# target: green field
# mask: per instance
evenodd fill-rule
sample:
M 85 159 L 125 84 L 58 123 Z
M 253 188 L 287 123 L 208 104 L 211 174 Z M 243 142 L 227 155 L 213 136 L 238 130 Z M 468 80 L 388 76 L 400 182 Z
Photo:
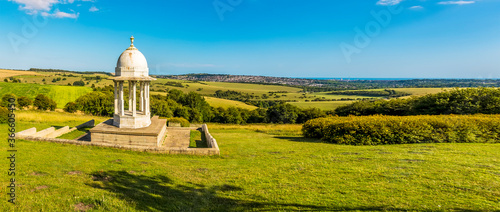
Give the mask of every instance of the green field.
M 37 84 L 17 83 L 10 83 L 0 82 L 0 96 L 11 93 L 15 94 L 17 96 L 25 96 L 30 98 L 33 100 L 39 94 L 44 94 L 55 101 L 56 101 L 58 108 L 63 108 L 67 102 L 75 101 L 79 97 L 83 95 L 92 91 L 92 89 L 88 87 L 70 86 L 44 85 Z
M 322 110 L 333 110 L 340 106 L 342 106 L 351 103 L 355 101 L 329 101 L 325 102 L 290 102 L 290 104 L 294 105 L 300 108 L 306 109 L 307 108 L 318 108 Z
M 200 156 L 164 155 L 95 147 L 57 144 L 43 142 L 17 141 L 16 178 L 17 206 L 6 203 L 6 192 L 2 192 L 4 203 L 0 204 L 0 211 L 72 211 L 83 208 L 95 211 L 237 211 L 246 210 L 269 211 L 309 210 L 332 211 L 382 211 L 386 210 L 411 211 L 500 211 L 500 144 L 430 144 L 371 146 L 347 146 L 322 143 L 314 139 L 304 139 L 300 133 L 300 125 L 231 125 L 209 124 L 211 134 L 216 138 L 221 150 L 221 156 Z M 75 126 L 90 117 L 52 112 L 39 113 L 18 111 L 18 131 L 34 126 L 40 129 L 50 126 Z M 5 173 L 0 184 L 6 190 L 8 178 Z M 0 145 L 0 150 L 7 158 L 7 145 Z M 4 135 L 7 131 L 7 124 L 0 124 L 0 130 Z M 8 161 L 4 160 L 4 167 L 8 166 Z M 101 121 L 106 118 L 96 117 Z
M 230 107 L 237 107 L 245 109 L 252 110 L 256 109 L 257 107 L 252 105 L 248 105 L 242 102 L 238 101 L 229 100 L 212 97 L 204 97 L 207 102 L 213 107 L 221 107 L 225 109 L 226 109 Z
M 207 96 L 212 95 L 218 90 L 226 91 L 231 90 L 258 96 L 265 94 L 269 96 L 270 92 L 288 92 L 286 93 L 279 93 L 266 99 L 253 99 L 256 100 L 275 100 L 292 101 L 292 104 L 302 108 L 319 108 L 323 110 L 332 110 L 338 107 L 353 102 L 351 101 L 313 101 L 314 99 L 337 100 L 349 98 L 350 99 L 365 99 L 374 97 L 360 96 L 338 95 L 330 95 L 326 92 L 302 93 L 302 89 L 298 88 L 280 85 L 267 85 L 247 83 L 209 82 L 198 82 L 170 79 L 158 79 L 152 82 L 151 89 L 151 94 L 164 94 L 167 89 L 176 89 L 181 90 L 187 93 L 193 91 Z M 85 88 L 90 88 L 92 84 L 98 87 L 102 87 L 108 85 L 112 85 L 112 82 L 107 75 L 101 74 L 90 75 L 76 74 L 72 77 L 62 76 L 69 73 L 43 72 L 35 72 L 39 75 L 29 75 L 15 76 L 14 78 L 20 79 L 22 82 L 29 83 L 29 87 L 34 86 L 34 89 L 43 89 L 41 85 L 66 85 L 82 79 L 86 84 Z M 55 96 L 62 95 L 63 97 L 57 102 L 60 109 L 69 101 L 74 101 L 74 95 L 87 92 L 90 90 L 80 90 L 69 86 L 64 88 L 73 88 L 77 90 L 69 91 L 62 91 L 55 89 L 50 95 Z M 226 108 L 232 105 L 247 109 L 254 108 L 243 103 L 227 100 L 215 100 L 207 97 L 207 101 L 214 107 L 222 107 Z M 394 88 L 394 90 L 409 93 L 418 96 L 442 91 L 442 88 Z M 89 77 L 91 76 L 100 76 L 102 80 L 84 80 L 84 77 Z M 178 87 L 164 84 L 169 82 L 174 82 L 181 83 L 183 87 Z M 55 82 L 52 82 L 53 79 L 58 77 L 67 79 Z M 380 91 L 385 89 L 370 89 L 374 91 Z M 4 93 L 0 88 L 0 94 Z

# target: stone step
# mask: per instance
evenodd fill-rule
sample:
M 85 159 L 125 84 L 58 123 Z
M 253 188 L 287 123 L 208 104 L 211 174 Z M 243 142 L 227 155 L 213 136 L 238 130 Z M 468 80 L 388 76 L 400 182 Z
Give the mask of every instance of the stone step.
M 37 131 L 35 127 L 34 127 L 18 132 L 17 134 L 16 132 L 16 137 L 21 137 L 30 136 L 34 135 Z
M 54 127 L 49 127 L 49 128 L 42 130 L 30 136 L 37 137 L 44 137 L 51 133 L 52 133 L 56 130 L 55 129 Z
M 53 132 L 45 136 L 45 137 L 50 138 L 56 138 L 62 135 L 70 132 L 76 130 L 76 128 L 71 128 L 70 130 L 69 126 L 65 126 L 61 128 L 56 130 Z

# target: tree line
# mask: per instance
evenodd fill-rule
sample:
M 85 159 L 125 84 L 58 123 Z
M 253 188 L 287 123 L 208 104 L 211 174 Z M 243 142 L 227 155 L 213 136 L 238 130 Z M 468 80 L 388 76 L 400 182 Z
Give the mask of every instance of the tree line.
M 431 115 L 454 114 L 500 114 L 500 89 L 496 88 L 470 88 L 460 89 L 456 88 L 449 91 L 446 91 L 435 94 L 429 94 L 424 96 L 405 99 L 378 100 L 374 101 L 360 101 L 347 105 L 336 108 L 334 112 L 336 115 L 343 116 L 353 115 L 358 116 L 374 115 L 378 114 L 383 115 L 394 115 L 398 116 L 413 115 Z
M 326 113 L 317 108 L 307 109 L 302 109 L 284 102 L 280 102 L 268 108 L 259 108 L 255 110 L 249 110 L 236 107 L 223 108 L 221 107 L 215 108 L 209 105 L 201 95 L 195 92 L 185 93 L 176 89 L 172 89 L 168 91 L 166 96 L 162 95 L 152 95 L 150 99 L 151 113 L 165 118 L 180 117 L 195 123 L 210 122 L 239 124 L 250 123 L 303 123 L 307 120 L 326 116 Z M 114 112 L 113 86 L 108 86 L 103 88 L 98 88 L 91 92 L 80 97 L 74 102 L 70 102 L 66 105 L 64 110 L 68 112 L 73 112 L 79 110 L 89 114 L 104 116 L 112 116 Z M 125 101 L 125 107 L 128 107 L 128 101 Z M 127 90 L 123 93 L 128 94 Z M 126 94 L 123 98 L 127 98 Z

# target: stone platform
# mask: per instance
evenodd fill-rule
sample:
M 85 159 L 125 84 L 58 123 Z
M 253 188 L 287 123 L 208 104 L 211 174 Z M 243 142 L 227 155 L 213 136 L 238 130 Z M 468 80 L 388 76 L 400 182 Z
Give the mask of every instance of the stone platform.
M 113 125 L 113 118 L 99 124 L 88 131 L 90 131 L 91 142 L 105 143 L 110 144 L 125 146 L 136 147 L 158 147 L 162 146 L 163 141 L 165 137 L 166 131 L 166 119 L 160 119 L 156 116 L 151 119 L 151 123 L 148 127 L 135 129 L 125 128 L 120 128 Z

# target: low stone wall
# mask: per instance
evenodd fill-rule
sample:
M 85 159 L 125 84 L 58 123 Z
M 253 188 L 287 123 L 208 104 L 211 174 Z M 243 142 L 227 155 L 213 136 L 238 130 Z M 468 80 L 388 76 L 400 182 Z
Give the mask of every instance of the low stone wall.
M 208 128 L 206 124 L 203 124 L 202 127 L 202 132 L 204 133 L 208 147 L 211 148 L 213 148 L 219 150 L 219 149 L 218 145 L 216 141 L 209 132 Z
M 173 154 L 196 155 L 204 155 L 209 156 L 214 155 L 218 155 L 220 154 L 218 149 L 210 148 L 177 148 L 155 147 L 148 147 L 132 146 L 111 144 L 107 143 L 95 142 L 82 141 L 63 139 L 40 137 L 25 136 L 22 139 L 33 141 L 41 141 L 57 143 L 64 144 L 71 144 L 87 146 L 91 146 L 106 147 L 122 149 L 126 150 L 146 152 L 162 154 Z
M 115 148 L 128 150 L 165 154 L 173 154 L 196 155 L 204 155 L 208 156 L 213 155 L 220 155 L 220 151 L 216 141 L 209 132 L 206 124 L 201 125 L 201 129 L 205 136 L 207 144 L 209 148 L 192 148 L 170 147 L 140 146 L 136 145 L 114 144 L 103 142 L 73 140 L 55 138 L 47 135 L 52 134 L 60 134 L 57 132 L 69 131 L 70 132 L 79 128 L 86 127 L 90 127 L 94 125 L 94 120 L 92 120 L 69 130 L 68 127 L 61 128 L 60 131 L 53 129 L 53 127 L 43 130 L 37 133 L 35 128 L 31 128 L 17 133 L 16 136 L 20 139 L 35 141 L 41 141 L 65 144 L 71 144 L 89 146 L 94 146 Z M 187 127 L 180 129 L 198 130 L 198 127 Z M 37 134 L 41 133 L 45 134 L 42 138 Z M 167 128 L 164 125 L 164 130 Z

